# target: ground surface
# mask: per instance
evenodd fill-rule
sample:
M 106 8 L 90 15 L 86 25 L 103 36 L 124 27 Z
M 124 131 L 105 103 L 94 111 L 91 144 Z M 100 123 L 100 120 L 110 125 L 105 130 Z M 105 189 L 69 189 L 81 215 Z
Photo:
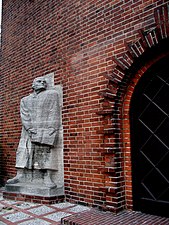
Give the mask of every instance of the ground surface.
M 44 205 L 25 202 L 19 202 L 7 200 L 3 199 L 1 191 L 0 196 L 0 225 L 56 225 L 61 224 L 62 219 L 62 224 L 71 225 L 115 225 L 119 224 L 128 225 L 132 224 L 139 225 L 143 224 L 150 225 L 169 225 L 169 218 L 164 218 L 145 214 L 138 212 L 124 211 L 116 215 L 109 212 L 102 212 L 85 206 L 77 205 L 67 202 L 49 205 Z

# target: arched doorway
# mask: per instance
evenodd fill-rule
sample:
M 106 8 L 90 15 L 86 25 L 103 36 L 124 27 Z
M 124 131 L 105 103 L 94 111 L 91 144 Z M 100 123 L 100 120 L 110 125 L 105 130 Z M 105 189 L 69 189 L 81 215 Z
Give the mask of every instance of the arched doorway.
M 134 90 L 131 101 L 130 110 L 130 119 L 131 141 L 132 171 L 133 201 L 133 209 L 152 214 L 164 216 L 169 216 L 168 212 L 169 210 L 169 57 L 166 57 L 157 62 L 146 71 L 145 74 L 141 77 Z
M 157 193 L 151 193 L 146 189 L 150 201 L 146 204 L 141 202 L 143 190 L 141 189 L 142 182 L 141 178 L 137 178 L 137 175 L 141 177 L 141 173 L 148 168 L 152 168 L 152 170 L 156 168 L 156 164 L 150 163 L 151 160 L 141 161 L 142 156 L 139 155 L 139 150 L 140 136 L 146 143 L 146 138 L 141 133 L 145 134 L 151 131 L 151 134 L 156 131 L 155 123 L 158 117 L 158 107 L 162 108 L 161 103 L 166 107 L 167 97 L 168 92 L 167 88 L 162 88 L 164 96 L 159 92 L 163 97 L 158 96 L 155 100 L 159 98 L 158 102 L 160 106 L 154 107 L 158 104 L 153 103 L 153 97 L 147 99 L 145 102 L 149 100 L 152 106 L 150 111 L 146 116 L 146 122 L 151 119 L 151 125 L 154 126 L 152 131 L 144 129 L 136 122 L 136 126 L 134 123 L 140 116 L 134 112 L 140 109 L 140 112 L 145 109 L 140 107 L 145 103 L 141 102 L 144 88 L 151 79 L 156 76 L 156 80 L 152 81 L 152 93 L 157 91 L 159 80 L 164 82 L 165 86 L 168 84 L 167 75 L 169 60 L 169 38 L 168 19 L 169 6 L 168 3 L 154 9 L 154 19 L 155 23 L 150 29 L 145 27 L 138 31 L 138 39 L 131 41 L 125 43 L 125 50 L 118 54 L 113 56 L 113 60 L 116 65 L 111 74 L 105 72 L 103 75 L 108 81 L 107 88 L 99 93 L 104 99 L 102 107 L 98 114 L 103 116 L 104 124 L 104 128 L 98 132 L 104 135 L 103 140 L 103 151 L 105 155 L 105 168 L 103 168 L 105 176 L 105 187 L 104 187 L 106 199 L 106 207 L 117 212 L 117 211 L 125 208 L 130 209 L 139 210 L 154 214 L 166 215 L 166 210 L 168 210 L 168 197 L 163 198 L 168 195 L 168 174 L 166 165 L 163 174 L 156 179 L 156 172 L 153 174 L 155 181 L 148 178 L 150 187 Z M 168 146 L 164 142 L 169 138 L 165 135 L 169 126 L 166 125 L 160 135 L 161 139 L 168 150 Z M 107 168 L 107 162 L 113 159 L 113 167 Z M 157 79 L 157 73 L 165 75 Z M 165 158 L 167 163 L 168 152 L 166 152 Z M 164 203 L 162 210 L 159 202 Z M 156 202 L 157 207 L 151 207 Z M 168 123 L 166 118 L 164 124 Z M 161 156 L 157 154 L 157 159 Z M 161 187 L 158 186 L 161 181 Z M 165 189 L 162 191 L 162 185 Z M 166 140 L 162 139 L 166 136 Z M 153 145 L 157 148 L 156 144 Z M 146 200 L 145 196 L 142 197 Z M 138 133 L 136 131 L 140 129 Z M 162 69 L 164 69 L 164 74 Z M 147 211 L 145 206 L 147 206 Z

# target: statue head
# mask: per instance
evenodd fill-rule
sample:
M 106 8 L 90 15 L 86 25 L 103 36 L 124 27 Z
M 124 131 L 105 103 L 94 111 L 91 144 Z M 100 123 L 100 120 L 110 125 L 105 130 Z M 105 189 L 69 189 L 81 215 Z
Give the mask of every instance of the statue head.
M 36 78 L 35 78 L 32 85 L 32 89 L 36 92 L 40 92 L 41 91 L 46 90 L 47 86 L 47 83 L 44 77 L 38 77 Z

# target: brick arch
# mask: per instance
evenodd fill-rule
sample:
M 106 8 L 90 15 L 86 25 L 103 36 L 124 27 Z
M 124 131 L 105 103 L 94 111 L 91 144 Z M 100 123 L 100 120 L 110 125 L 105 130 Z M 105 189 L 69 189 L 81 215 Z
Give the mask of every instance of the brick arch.
M 166 47 L 169 45 L 169 4 L 166 4 L 161 7 L 155 9 L 154 14 L 155 26 L 148 30 L 139 30 L 139 37 L 137 41 L 133 43 L 125 43 L 126 50 L 118 59 L 115 55 L 113 59 L 116 65 L 111 75 L 105 74 L 104 75 L 108 80 L 107 89 L 99 94 L 104 98 L 102 110 L 98 113 L 105 119 L 105 128 L 101 131 L 103 134 L 103 151 L 105 154 L 105 167 L 103 171 L 105 174 L 105 187 L 103 187 L 106 194 L 106 208 L 115 212 L 116 212 L 124 208 L 132 209 L 133 204 L 132 201 L 132 183 L 131 164 L 130 131 L 130 125 L 129 116 L 130 102 L 135 86 L 140 78 L 149 67 L 169 53 L 169 48 Z

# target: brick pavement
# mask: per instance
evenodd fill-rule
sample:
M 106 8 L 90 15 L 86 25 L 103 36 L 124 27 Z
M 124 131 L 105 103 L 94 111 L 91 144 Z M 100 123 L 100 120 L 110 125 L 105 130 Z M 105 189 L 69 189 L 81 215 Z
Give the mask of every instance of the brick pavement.
M 70 225 L 100 225 L 133 224 L 138 225 L 143 224 L 150 225 L 169 225 L 169 218 L 158 217 L 156 216 L 148 215 L 138 212 L 124 211 L 119 213 L 115 215 L 109 212 L 103 212 L 83 206 L 74 204 L 67 202 L 49 205 L 44 205 L 33 203 L 17 201 L 6 200 L 2 198 L 2 194 L 0 191 L 0 225 L 57 225 L 61 224 Z
M 127 225 L 169 225 L 169 218 L 160 217 L 141 213 L 142 212 L 127 211 L 123 211 L 115 215 L 114 215 L 110 212 L 103 212 L 96 210 L 92 210 L 88 211 L 82 212 L 62 219 L 62 225 L 120 225 L 118 224 Z

